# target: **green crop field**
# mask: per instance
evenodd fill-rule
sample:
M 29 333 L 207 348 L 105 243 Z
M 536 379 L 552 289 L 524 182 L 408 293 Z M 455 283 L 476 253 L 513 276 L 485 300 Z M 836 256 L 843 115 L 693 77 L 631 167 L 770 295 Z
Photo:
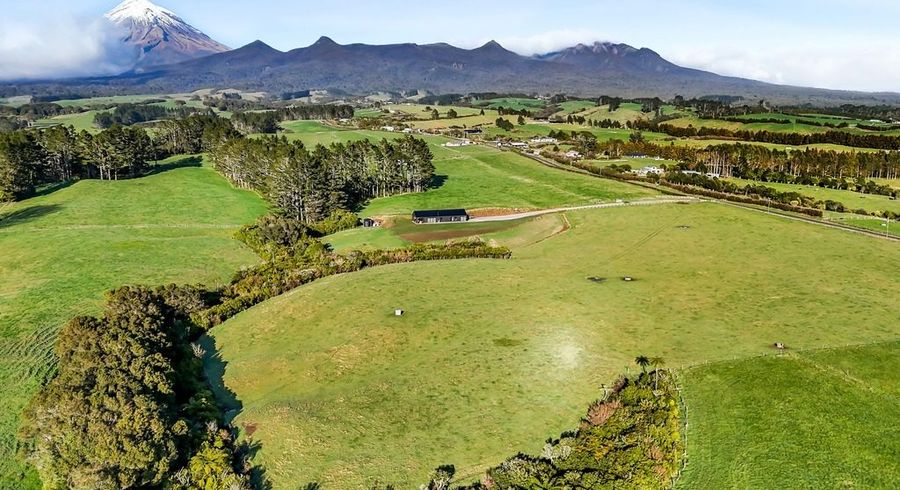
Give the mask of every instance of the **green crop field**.
M 204 283 L 212 285 L 227 281 L 234 271 L 259 259 L 231 237 L 235 230 L 265 212 L 267 206 L 253 193 L 232 189 L 226 181 L 209 168 L 178 168 L 139 179 L 113 182 L 83 181 L 12 205 L 0 206 L 0 381 L 0 488 L 35 488 L 34 475 L 23 476 L 23 468 L 15 457 L 15 435 L 21 410 L 54 366 L 52 350 L 57 330 L 74 315 L 97 313 L 105 291 L 125 284 Z
M 795 192 L 813 197 L 819 200 L 829 200 L 841 202 L 849 209 L 864 209 L 868 211 L 891 211 L 900 213 L 900 200 L 893 200 L 887 196 L 860 193 L 853 191 L 801 185 L 764 182 L 757 182 L 743 179 L 731 178 L 730 181 L 742 186 L 748 184 L 759 184 L 770 187 L 782 192 Z
M 518 452 L 538 453 L 546 439 L 576 425 L 586 405 L 600 394 L 600 386 L 627 368 L 636 354 L 661 355 L 672 368 L 764 354 L 779 340 L 794 350 L 898 339 L 900 282 L 895 243 L 712 203 L 595 210 L 566 213 L 570 226 L 554 237 L 513 246 L 514 257 L 507 261 L 473 260 L 418 263 L 383 267 L 321 280 L 253 308 L 210 332 L 207 371 L 237 396 L 235 424 L 261 445 L 254 461 L 263 465 L 277 488 L 296 488 L 315 481 L 329 488 L 362 488 L 379 481 L 409 488 L 425 482 L 432 468 L 453 463 L 464 480 Z M 723 444 L 723 439 L 691 433 L 690 448 Z M 766 471 L 772 464 L 738 456 L 749 474 Z M 884 430 L 877 447 L 896 448 L 896 432 Z M 797 389 L 788 371 L 776 390 Z M 761 370 L 751 382 L 764 389 L 769 376 Z M 846 421 L 848 437 L 856 431 L 861 418 Z M 836 405 L 828 410 L 853 411 L 855 398 L 847 406 Z M 407 310 L 404 317 L 393 316 L 395 307 Z M 807 471 L 796 458 L 798 472 Z
M 93 124 L 94 118 L 98 111 L 88 111 L 83 113 L 69 114 L 37 120 L 34 125 L 37 127 L 47 127 L 61 125 L 73 126 L 76 131 L 80 131 L 85 130 L 94 133 L 101 131 Z
M 688 465 L 677 487 L 685 489 L 716 488 L 743 489 L 780 488 L 899 488 L 900 484 L 900 381 L 896 373 L 900 370 L 899 342 L 795 353 L 721 363 L 689 369 L 682 374 L 684 400 L 688 408 Z

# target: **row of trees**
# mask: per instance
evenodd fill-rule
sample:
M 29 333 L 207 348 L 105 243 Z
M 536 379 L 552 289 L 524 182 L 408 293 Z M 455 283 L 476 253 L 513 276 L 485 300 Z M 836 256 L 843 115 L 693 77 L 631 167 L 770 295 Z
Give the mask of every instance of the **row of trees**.
M 237 186 L 255 190 L 269 199 L 284 215 L 306 223 L 319 221 L 338 209 L 356 209 L 368 199 L 403 193 L 424 191 L 430 184 L 434 174 L 433 157 L 425 140 L 409 136 L 395 141 L 383 140 L 376 144 L 365 140 L 325 147 L 319 146 L 310 151 L 300 141 L 290 142 L 286 138 L 266 137 L 257 139 L 243 138 L 230 139 L 212 149 L 210 155 L 216 169 Z
M 303 105 L 293 106 L 258 112 L 243 112 L 235 113 L 231 118 L 235 128 L 246 134 L 256 133 L 273 134 L 279 130 L 279 123 L 292 120 L 328 120 L 349 119 L 354 116 L 355 110 L 351 105 L 318 104 L 305 104 Z
M 879 134 L 858 134 L 845 131 L 831 131 L 811 134 L 763 131 L 733 130 L 724 128 L 694 127 L 680 127 L 651 120 L 633 120 L 626 125 L 631 129 L 664 133 L 671 136 L 684 138 L 689 137 L 711 137 L 796 146 L 816 144 L 833 144 L 859 148 L 866 148 L 886 150 L 900 150 L 900 136 L 895 136 Z
M 110 179 L 139 175 L 147 169 L 147 162 L 155 157 L 156 151 L 147 133 L 141 129 L 115 126 L 96 135 L 85 132 L 77 133 L 70 127 L 58 126 L 40 131 L 22 130 L 9 133 L 0 133 L 0 201 L 17 200 L 31 195 L 39 185 L 69 180 L 78 177 Z
M 829 182 L 825 179 L 835 179 L 842 182 L 834 185 L 864 192 L 876 188 L 864 181 L 860 189 L 854 189 L 852 183 L 867 179 L 878 178 L 893 179 L 900 178 L 900 152 L 854 152 L 827 150 L 812 148 L 790 151 L 766 148 L 765 146 L 739 143 L 714 145 L 702 148 L 648 142 L 633 137 L 630 141 L 612 140 L 599 144 L 597 151 L 613 158 L 636 153 L 684 163 L 686 169 L 719 174 L 726 177 L 737 176 L 752 178 L 765 172 L 789 175 L 795 180 L 780 180 L 786 182 L 810 183 Z
M 170 109 L 162 106 L 149 104 L 122 104 L 118 105 L 110 112 L 100 112 L 95 115 L 94 120 L 95 127 L 104 128 L 108 128 L 114 125 L 122 125 L 127 126 L 165 119 L 181 118 L 186 117 L 192 113 L 197 112 L 197 109 L 186 107 L 179 107 L 174 109 Z

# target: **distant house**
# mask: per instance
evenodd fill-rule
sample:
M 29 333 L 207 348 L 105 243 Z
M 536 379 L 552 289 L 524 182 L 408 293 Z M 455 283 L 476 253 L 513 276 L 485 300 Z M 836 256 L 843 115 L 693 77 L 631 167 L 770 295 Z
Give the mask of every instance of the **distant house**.
M 537 145 L 544 144 L 557 144 L 559 139 L 548 137 L 536 137 L 531 139 L 529 143 Z
M 457 141 L 444 143 L 442 146 L 447 147 L 459 147 L 468 146 L 472 144 L 472 141 L 467 139 L 463 139 Z
M 390 132 L 394 132 L 396 128 L 392 126 L 384 126 L 380 129 L 383 131 Z
M 566 157 L 572 159 L 578 159 L 582 157 L 582 156 L 579 151 L 571 150 L 566 153 L 565 154 Z
M 474 128 L 470 129 L 466 129 L 464 130 L 464 134 L 468 136 L 475 135 L 479 135 L 483 134 L 483 130 L 480 128 Z
M 627 156 L 625 157 L 632 158 L 647 158 L 647 155 L 643 153 L 630 153 L 625 155 Z
M 522 142 L 512 142 L 508 145 L 514 148 L 527 148 L 528 145 L 526 143 Z
M 662 175 L 666 171 L 660 167 L 654 166 L 648 166 L 635 171 L 635 174 L 642 177 L 653 174 L 658 175 Z
M 362 226 L 366 228 L 370 228 L 379 227 L 381 223 L 371 218 L 366 218 L 362 220 Z
M 444 210 L 435 210 L 413 211 L 412 218 L 413 223 L 420 224 L 450 223 L 467 222 L 470 218 L 465 209 L 448 209 Z

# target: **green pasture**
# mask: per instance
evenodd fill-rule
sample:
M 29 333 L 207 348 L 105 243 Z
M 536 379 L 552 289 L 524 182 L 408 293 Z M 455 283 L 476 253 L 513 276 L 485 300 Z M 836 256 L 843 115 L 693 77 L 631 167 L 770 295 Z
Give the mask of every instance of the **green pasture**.
M 453 464 L 462 480 L 476 478 L 485 469 L 518 452 L 538 454 L 545 440 L 577 425 L 585 406 L 601 394 L 600 386 L 631 367 L 635 354 L 664 356 L 668 366 L 679 368 L 773 352 L 772 342 L 783 342 L 794 350 L 893 340 L 900 335 L 896 243 L 712 203 L 569 212 L 567 231 L 546 239 L 514 247 L 512 260 L 472 260 L 416 263 L 382 267 L 320 280 L 249 310 L 210 332 L 207 369 L 221 395 L 231 398 L 235 424 L 261 446 L 253 461 L 263 466 L 277 488 L 296 488 L 315 482 L 326 488 L 367 488 L 377 482 L 415 489 L 438 465 Z M 746 410 L 749 423 L 756 416 L 789 420 L 804 430 L 833 413 L 845 418 L 833 438 L 842 450 L 871 447 L 864 460 L 887 464 L 859 483 L 886 481 L 882 475 L 896 467 L 896 413 L 883 412 L 876 418 L 859 396 L 844 399 L 844 388 L 829 390 L 791 395 L 816 380 L 804 371 L 772 374 L 761 368 L 722 386 L 710 385 L 706 411 Z M 725 437 L 700 435 L 698 389 L 686 392 L 692 418 L 690 448 L 710 447 L 712 462 L 732 469 L 736 463 L 749 482 L 767 482 L 765 473 L 781 460 L 764 460 Z M 788 402 L 810 399 L 808 410 L 822 410 L 820 419 L 796 420 L 783 404 L 722 405 L 731 397 L 740 397 L 743 383 L 766 395 L 789 397 Z M 808 468 L 786 451 L 784 467 L 794 472 L 792 481 L 818 482 L 818 465 Z M 789 425 L 763 428 L 773 435 L 750 434 L 756 441 L 776 441 L 793 427 Z M 854 454 L 828 456 L 823 444 L 819 460 L 839 465 Z M 732 430 L 742 430 L 743 419 L 713 414 Z M 887 363 L 880 379 L 890 381 L 893 371 Z M 816 442 L 813 431 L 799 441 Z M 392 314 L 397 307 L 407 311 L 401 318 Z M 865 436 L 852 443 L 857 431 Z
M 94 124 L 94 117 L 100 111 L 87 111 L 81 113 L 69 114 L 37 120 L 34 125 L 37 127 L 48 127 L 62 125 L 71 126 L 77 131 L 88 131 L 94 133 L 101 131 Z
M 117 181 L 86 181 L 44 190 L 44 195 L 13 204 L 0 206 L 0 357 L 0 488 L 37 488 L 37 482 L 16 457 L 16 434 L 21 410 L 55 366 L 53 346 L 58 329 L 74 315 L 98 313 L 105 291 L 126 284 L 203 283 L 213 285 L 226 282 L 237 269 L 257 262 L 256 256 L 231 237 L 238 228 L 265 212 L 266 206 L 254 193 L 235 190 L 210 168 L 178 167 L 185 162 L 183 158 L 164 162 L 169 170 L 141 179 Z
M 724 488 L 735 489 L 780 488 L 789 489 L 824 488 L 897 488 L 900 483 L 900 381 L 896 374 L 900 366 L 900 343 L 895 341 L 882 344 L 794 353 L 698 366 L 682 373 L 683 394 L 688 410 L 687 468 L 676 486 L 680 489 Z

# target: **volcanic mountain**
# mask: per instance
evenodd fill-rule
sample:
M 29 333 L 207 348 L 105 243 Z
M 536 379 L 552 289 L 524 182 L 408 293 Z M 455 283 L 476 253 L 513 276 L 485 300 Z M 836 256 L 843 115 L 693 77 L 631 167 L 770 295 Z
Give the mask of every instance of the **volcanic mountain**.
M 202 32 L 188 24 L 174 13 L 147 0 L 126 0 L 104 15 L 107 19 L 121 29 L 123 42 L 134 47 L 135 66 L 138 70 L 148 66 L 171 64 L 228 51 L 228 47 L 212 39 Z
M 133 15 L 115 15 L 114 18 L 161 19 L 134 24 L 159 26 L 134 32 L 156 32 L 156 41 L 147 42 L 141 68 L 116 76 L 39 82 L 12 86 L 0 85 L 0 95 L 82 92 L 110 94 L 187 92 L 205 88 L 230 88 L 267 92 L 273 96 L 309 90 L 322 90 L 363 95 L 378 92 L 402 92 L 425 91 L 437 94 L 487 92 L 565 94 L 589 97 L 604 95 L 628 97 L 660 97 L 741 96 L 749 100 L 766 100 L 774 103 L 869 104 L 900 103 L 900 93 L 866 93 L 786 86 L 727 76 L 675 65 L 649 49 L 609 43 L 584 44 L 538 56 L 523 56 L 508 50 L 494 40 L 474 49 L 458 48 L 445 43 L 419 44 L 410 43 L 386 45 L 340 44 L 324 36 L 310 46 L 283 52 L 258 40 L 240 48 L 171 64 L 160 64 L 152 58 L 154 51 L 162 52 L 169 46 L 189 46 L 188 53 L 199 54 L 203 49 L 226 49 L 189 27 L 173 29 L 171 23 L 139 6 L 147 6 L 146 0 L 132 0 L 124 4 Z M 181 37 L 182 30 L 193 35 Z

